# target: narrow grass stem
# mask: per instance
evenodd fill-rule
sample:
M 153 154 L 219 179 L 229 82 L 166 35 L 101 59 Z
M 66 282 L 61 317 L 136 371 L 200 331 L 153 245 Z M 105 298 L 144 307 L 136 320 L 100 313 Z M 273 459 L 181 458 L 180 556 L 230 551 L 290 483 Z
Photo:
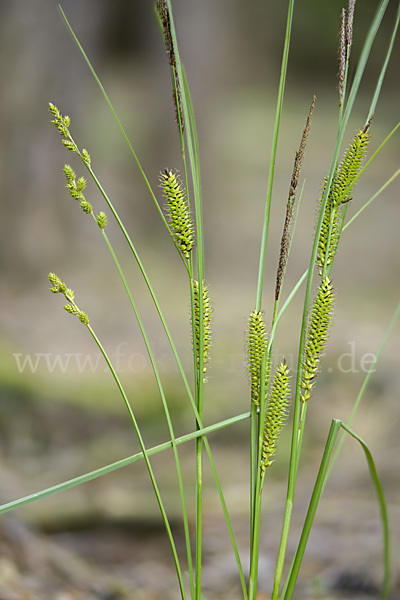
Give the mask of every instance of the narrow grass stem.
M 176 439 L 170 413 L 161 380 L 151 347 L 141 319 L 123 271 L 106 233 L 103 228 L 102 233 L 104 238 L 119 273 L 128 296 L 142 335 L 152 367 L 161 398 L 171 440 L 173 450 L 178 482 L 181 505 L 185 538 L 189 577 L 190 583 L 192 588 L 193 582 L 193 571 L 188 516 L 181 467 L 176 443 Z
M 197 135 L 187 82 L 182 69 L 176 36 L 171 4 L 170 0 L 166 0 L 169 13 L 169 19 L 172 42 L 176 63 L 176 71 L 181 90 L 182 100 L 182 106 L 185 124 L 186 141 L 193 186 L 197 241 L 196 253 L 197 263 L 197 277 L 199 289 L 199 304 L 198 308 L 199 314 L 199 343 L 197 361 L 197 379 L 195 388 L 196 392 L 196 406 L 201 419 L 203 414 L 204 390 L 203 372 L 204 360 L 204 314 L 203 289 L 205 277 L 204 258 L 204 239 L 200 174 L 200 165 Z M 198 438 L 196 442 L 196 561 L 195 565 L 196 577 L 196 600 L 201 600 L 202 539 L 202 494 L 203 478 L 202 439 Z
M 289 0 L 286 24 L 286 28 L 283 51 L 276 109 L 275 114 L 275 122 L 271 148 L 265 207 L 260 252 L 258 278 L 255 310 L 260 311 L 262 307 L 262 300 L 264 280 L 270 216 L 277 149 L 285 86 L 289 52 L 294 6 L 294 0 Z M 250 444 L 250 531 L 251 529 L 250 541 L 251 547 L 253 543 L 253 529 L 258 526 L 254 520 L 255 503 L 257 502 L 256 495 L 256 490 L 259 464 L 257 464 L 259 454 L 258 443 L 260 423 L 256 407 L 252 406 L 251 411 Z
M 275 114 L 275 120 L 271 151 L 267 184 L 267 191 L 261 243 L 259 265 L 256 303 L 255 310 L 261 310 L 264 278 L 269 227 L 270 214 L 275 167 L 280 125 L 283 103 L 289 52 L 294 6 L 294 0 L 289 0 L 283 53 L 281 65 L 280 81 L 279 82 L 277 104 Z
M 106 102 L 129 149 L 135 161 L 139 171 L 161 218 L 175 245 L 176 244 L 162 210 L 158 202 L 155 194 L 138 157 L 117 114 L 109 97 L 102 83 L 88 57 L 73 30 L 60 4 L 58 8 L 65 25 L 68 31 L 76 44 L 99 88 Z
M 384 79 L 389 61 L 393 49 L 394 43 L 396 38 L 400 20 L 400 3 L 399 3 L 392 33 L 388 48 L 386 55 L 378 80 L 376 88 L 371 104 L 367 118 L 366 123 L 370 120 L 370 118 L 374 115 Z
M 186 599 L 186 596 L 180 563 L 170 524 L 155 477 L 143 439 L 137 422 L 123 387 L 117 374 L 105 350 L 89 323 L 87 327 L 98 347 L 105 360 L 127 408 L 131 420 L 134 427 L 145 462 L 161 514 L 169 541 L 172 553 L 179 584 L 180 592 L 182 600 Z

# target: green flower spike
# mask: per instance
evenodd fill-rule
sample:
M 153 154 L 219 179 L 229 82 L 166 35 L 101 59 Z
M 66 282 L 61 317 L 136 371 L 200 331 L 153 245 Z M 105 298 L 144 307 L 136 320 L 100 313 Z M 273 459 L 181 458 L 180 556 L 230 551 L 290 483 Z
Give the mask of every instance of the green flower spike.
M 189 259 L 190 253 L 194 245 L 194 230 L 188 204 L 180 181 L 176 174 L 166 169 L 161 175 L 161 186 L 165 192 L 166 204 L 166 208 L 173 236 L 179 248 L 186 259 Z
M 107 217 L 105 213 L 104 212 L 100 212 L 96 220 L 98 225 L 101 230 L 104 230 L 107 224 Z
M 250 315 L 249 319 L 248 338 L 248 355 L 251 391 L 251 399 L 257 407 L 260 405 L 261 367 L 263 357 L 267 347 L 267 337 L 265 325 L 261 311 L 253 311 Z M 267 361 L 266 368 L 266 381 L 269 371 L 269 361 Z
M 212 310 L 208 293 L 208 289 L 203 283 L 203 348 L 202 346 L 203 354 L 203 375 L 206 371 L 209 358 L 209 353 L 211 345 L 211 320 Z M 200 317 L 199 294 L 199 283 L 193 279 L 194 310 L 196 353 L 198 363 L 199 363 L 200 347 Z M 203 379 L 205 384 L 207 380 Z
M 261 472 L 263 473 L 267 467 L 271 466 L 277 447 L 278 439 L 286 420 L 288 412 L 289 382 L 289 370 L 285 361 L 278 366 L 278 368 L 272 385 L 271 392 L 267 407 L 261 455 Z
M 332 283 L 328 277 L 324 278 L 319 287 L 312 310 L 303 362 L 303 371 L 301 387 L 303 391 L 301 398 L 303 402 L 307 401 L 311 396 L 311 391 L 315 381 L 319 366 L 324 350 L 326 344 L 331 315 L 333 308 L 334 296 Z
M 336 171 L 331 186 L 326 204 L 317 253 L 317 263 L 320 275 L 322 275 L 325 263 L 327 266 L 331 265 L 336 254 L 342 227 L 342 209 L 343 205 L 351 200 L 351 193 L 354 187 L 364 159 L 369 139 L 369 122 L 363 131 L 359 130 L 346 153 L 342 162 Z M 321 194 L 319 203 L 321 203 L 326 187 L 326 179 Z

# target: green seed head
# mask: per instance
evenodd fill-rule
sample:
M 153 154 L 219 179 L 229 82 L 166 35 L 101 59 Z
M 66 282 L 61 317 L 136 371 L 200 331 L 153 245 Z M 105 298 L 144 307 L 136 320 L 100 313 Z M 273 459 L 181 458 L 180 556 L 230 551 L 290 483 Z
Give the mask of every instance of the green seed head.
M 161 175 L 161 186 L 164 191 L 164 196 L 166 200 L 166 209 L 173 236 L 179 248 L 186 259 L 189 259 L 190 253 L 194 245 L 194 229 L 188 204 L 180 181 L 176 174 L 166 169 Z
M 265 421 L 262 450 L 261 472 L 265 471 L 266 468 L 272 464 L 274 455 L 275 455 L 279 436 L 282 430 L 288 414 L 289 382 L 289 370 L 285 361 L 278 367 L 272 386 L 267 408 Z
M 76 177 L 76 175 L 74 171 L 70 165 L 65 164 L 64 167 L 64 172 L 67 182 L 70 182 L 75 181 Z
M 267 346 L 267 337 L 265 324 L 263 320 L 263 316 L 261 311 L 253 311 L 250 315 L 249 319 L 248 336 L 248 356 L 251 391 L 251 400 L 256 406 L 260 406 L 261 367 L 262 362 Z M 265 377 L 267 381 L 267 376 L 270 366 L 267 360 Z
M 363 131 L 359 130 L 346 153 L 342 162 L 337 169 L 333 179 L 326 203 L 323 221 L 318 245 L 317 260 L 317 264 L 321 276 L 325 265 L 331 265 L 336 254 L 341 233 L 342 223 L 342 209 L 343 205 L 351 200 L 351 193 L 354 187 L 364 159 L 369 139 L 369 123 Z M 327 180 L 325 179 L 319 202 L 320 206 L 324 196 Z
M 88 167 L 91 163 L 91 159 L 90 155 L 86 149 L 83 149 L 81 154 L 82 158 Z
M 87 315 L 83 311 L 79 310 L 77 306 L 73 304 L 66 304 L 65 306 L 64 304 L 64 309 L 71 314 L 77 316 L 79 319 L 83 324 L 88 325 L 89 323 L 89 319 Z
M 97 218 L 97 223 L 100 229 L 104 230 L 107 224 L 107 217 L 105 213 L 104 212 L 100 212 Z
M 80 205 L 82 209 L 85 214 L 91 214 L 93 210 L 93 208 L 91 204 L 87 201 L 86 200 L 82 200 L 80 203 Z
M 303 364 L 302 384 L 301 385 L 303 391 L 302 398 L 303 402 L 308 400 L 311 396 L 311 391 L 314 385 L 320 363 L 326 344 L 334 300 L 333 287 L 330 280 L 327 276 L 320 284 L 313 306 L 307 336 L 307 342 L 304 355 Z
M 201 347 L 200 341 L 202 332 L 203 376 L 207 369 L 207 364 L 209 360 L 209 353 L 211 346 L 211 321 L 212 311 L 207 287 L 203 283 L 202 287 L 203 307 L 202 322 L 203 326 L 201 332 L 200 321 L 200 308 L 199 285 L 197 281 L 193 280 L 194 312 L 194 317 L 195 325 L 194 330 L 195 332 L 196 354 L 198 366 L 200 364 L 199 355 L 200 357 Z M 206 380 L 204 377 L 203 381 L 205 384 Z

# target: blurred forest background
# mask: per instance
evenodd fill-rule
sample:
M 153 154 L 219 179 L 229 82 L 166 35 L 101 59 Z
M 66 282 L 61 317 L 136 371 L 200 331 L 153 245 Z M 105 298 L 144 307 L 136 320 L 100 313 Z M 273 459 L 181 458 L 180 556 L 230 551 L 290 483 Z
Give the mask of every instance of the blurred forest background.
M 98 229 L 67 194 L 62 167 L 69 162 L 80 176 L 86 174 L 75 156 L 66 152 L 48 114 L 49 100 L 71 118 L 71 131 L 79 146 L 90 151 L 93 168 L 128 229 L 154 285 L 187 370 L 191 372 L 189 298 L 185 274 L 128 149 L 99 90 L 51 0 L 0 0 L 0 179 L 1 183 L 0 288 L 0 471 L 2 479 L 0 501 L 6 502 L 133 453 L 139 448 L 112 379 L 105 370 L 86 328 L 62 310 L 62 301 L 48 292 L 47 274 L 54 270 L 76 293 L 76 299 L 115 362 L 150 446 L 168 438 L 159 398 L 141 337 L 124 291 Z M 200 143 L 206 239 L 206 272 L 214 307 L 213 350 L 205 408 L 208 423 L 249 410 L 249 396 L 245 357 L 245 333 L 248 315 L 254 306 L 268 164 L 287 7 L 285 2 L 222 0 L 173 0 L 180 50 L 193 98 Z M 309 416 L 303 496 L 307 495 L 332 417 L 347 419 L 370 358 L 376 351 L 399 298 L 399 184 L 396 180 L 344 234 L 333 273 L 337 294 L 334 325 Z M 281 232 L 294 157 L 313 93 L 317 100 L 302 176 L 305 186 L 283 293 L 284 298 L 308 265 L 315 222 L 315 208 L 322 180 L 329 168 L 337 128 L 337 43 L 342 0 L 303 0 L 296 5 L 274 189 L 264 302 L 266 320 L 270 319 Z M 111 99 L 160 202 L 159 174 L 164 168 L 181 169 L 178 135 L 171 98 L 170 73 L 151 1 L 65 0 L 61 5 Z M 20 510 L 16 516 L 76 549 L 65 533 L 105 521 L 146 522 L 151 530 L 159 517 L 141 464 Z M 354 426 L 376 453 L 395 523 L 395 544 L 400 530 L 398 475 L 399 435 L 399 326 L 387 344 Z M 179 435 L 193 428 L 192 415 L 168 345 L 136 267 L 114 223 L 106 229 L 124 265 L 159 363 Z M 335 470 L 330 494 L 357 498 L 357 512 L 366 511 L 356 535 L 379 535 L 379 519 L 362 453 L 347 441 L 340 467 Z M 213 437 L 233 513 L 243 516 L 247 509 L 247 423 Z M 391 3 L 370 59 L 345 140 L 363 126 L 391 32 L 397 2 Z M 399 121 L 399 81 L 400 47 L 397 41 L 371 129 L 373 151 Z M 397 134 L 373 163 L 357 186 L 348 215 L 354 214 L 399 167 L 400 143 Z M 294 368 L 303 298 L 300 292 L 279 329 L 276 361 L 285 355 Z M 356 5 L 353 57 L 353 70 L 378 1 L 364 0 Z M 274 501 L 285 488 L 289 427 L 272 477 L 276 479 Z M 175 483 L 168 469 L 170 454 L 154 459 L 173 512 Z M 96 210 L 109 213 L 92 182 L 88 182 L 86 197 Z M 331 500 L 329 524 L 342 520 L 344 508 Z M 209 524 L 218 512 L 214 490 L 207 496 Z M 3 551 L 9 557 L 14 535 L 4 532 Z M 192 468 L 192 448 L 181 450 L 189 473 Z M 265 543 L 266 558 L 275 549 L 276 539 Z M 270 510 L 278 527 L 281 506 Z M 134 588 L 149 585 L 131 574 Z M 316 533 L 314 556 L 322 557 Z M 271 560 L 263 572 L 267 581 Z

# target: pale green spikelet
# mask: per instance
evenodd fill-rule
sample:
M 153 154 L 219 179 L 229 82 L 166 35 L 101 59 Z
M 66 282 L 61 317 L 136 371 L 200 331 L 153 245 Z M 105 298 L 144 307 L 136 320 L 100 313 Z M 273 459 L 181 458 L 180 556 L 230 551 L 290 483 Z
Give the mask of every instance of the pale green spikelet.
M 77 189 L 76 182 L 77 181 L 73 180 L 68 182 L 66 186 L 68 190 L 71 197 L 75 200 L 80 202 L 85 199 L 84 195 L 81 191 Z
M 265 421 L 261 455 L 261 472 L 263 473 L 267 467 L 271 466 L 277 447 L 278 439 L 286 420 L 288 412 L 289 384 L 289 370 L 285 360 L 278 367 L 272 385 L 267 407 Z
M 57 294 L 62 293 L 68 302 L 68 304 L 64 305 L 64 309 L 71 314 L 76 315 L 83 324 L 88 325 L 89 323 L 89 319 L 87 315 L 82 311 L 78 308 L 74 302 L 75 295 L 73 290 L 67 287 L 65 283 L 54 273 L 49 273 L 48 278 L 53 287 L 49 289 L 51 292 Z
M 79 154 L 78 148 L 77 147 L 74 141 L 67 139 L 63 139 L 62 142 L 65 148 L 70 151 Z
M 63 169 L 67 182 L 71 182 L 76 180 L 76 176 L 75 172 L 70 165 L 65 164 Z
M 89 168 L 90 165 L 91 163 L 91 158 L 89 152 L 85 149 L 83 149 L 81 155 L 81 157 Z
M 322 280 L 320 285 L 312 308 L 307 335 L 307 341 L 303 361 L 303 370 L 301 387 L 303 391 L 301 398 L 303 402 L 307 401 L 310 397 L 312 388 L 314 384 L 327 339 L 331 316 L 333 310 L 334 296 L 332 283 L 328 277 Z
M 203 326 L 202 330 L 203 338 L 202 350 L 203 354 L 203 376 L 206 372 L 207 368 L 207 364 L 209 360 L 209 353 L 211 346 L 211 322 L 212 310 L 207 286 L 205 286 L 203 281 L 202 289 L 203 305 Z M 195 349 L 198 366 L 200 362 L 199 358 L 200 354 L 200 330 L 200 311 L 199 288 L 199 282 L 193 279 L 194 316 L 194 331 L 196 348 Z M 206 380 L 204 377 L 203 381 L 205 384 Z
M 79 312 L 79 310 L 75 305 L 71 304 L 66 304 L 65 306 L 64 304 L 64 309 L 68 312 L 73 315 L 77 315 Z
M 64 309 L 71 314 L 77 316 L 79 319 L 83 324 L 88 325 L 89 323 L 89 319 L 87 315 L 83 311 L 79 310 L 77 306 L 73 304 L 66 304 L 65 306 L 64 304 Z
M 359 130 L 346 153 L 333 178 L 325 207 L 325 211 L 318 245 L 317 258 L 317 264 L 319 268 L 319 273 L 322 275 L 325 263 L 327 266 L 331 265 L 336 254 L 342 227 L 342 209 L 343 205 L 351 200 L 351 193 L 354 187 L 365 156 L 369 139 L 369 122 L 364 130 Z M 326 178 L 319 201 L 320 206 L 326 189 Z
M 82 209 L 85 214 L 91 214 L 93 210 L 92 206 L 85 198 L 83 191 L 86 187 L 86 180 L 83 176 L 76 180 L 76 175 L 72 168 L 68 165 L 65 165 L 63 170 L 67 181 L 67 188 L 71 197 L 75 200 L 79 202 Z
M 93 210 L 91 203 L 85 200 L 80 201 L 80 205 L 82 209 L 85 214 L 91 214 Z
M 251 400 L 256 406 L 260 405 L 261 370 L 262 360 L 267 348 L 267 334 L 262 312 L 260 311 L 254 311 L 250 314 L 248 330 L 247 344 L 251 392 Z M 269 362 L 267 359 L 265 376 L 266 380 L 269 372 Z
M 101 230 L 104 230 L 107 225 L 107 217 L 105 213 L 104 212 L 100 212 L 96 219 L 97 223 L 97 224 Z
M 61 283 L 62 283 L 59 277 L 54 273 L 48 273 L 48 278 L 51 284 L 52 284 L 52 288 L 49 290 L 53 293 L 60 293 L 60 289 L 59 288 Z
M 68 288 L 64 282 L 54 273 L 49 273 L 48 278 L 52 286 L 50 289 L 51 292 L 55 294 L 61 293 L 65 295 L 68 300 L 73 300 L 74 296 L 74 291 Z
M 52 115 L 55 118 L 51 121 L 59 132 L 61 136 L 68 137 L 69 133 L 70 119 L 68 116 L 62 116 L 60 112 L 56 106 L 49 102 L 49 111 Z
M 176 174 L 169 170 L 165 170 L 161 175 L 160 179 L 166 201 L 166 208 L 173 236 L 179 248 L 186 259 L 189 259 L 190 253 L 194 245 L 194 230 L 189 208 L 182 185 Z
M 63 144 L 66 149 L 75 153 L 81 156 L 79 149 L 72 137 L 69 130 L 71 120 L 69 116 L 63 116 L 55 105 L 49 102 L 49 110 L 51 114 L 54 118 L 51 122 L 55 126 L 59 133 L 65 139 L 61 139 Z
M 80 177 L 80 178 L 76 180 L 76 189 L 81 192 L 83 192 L 86 187 L 86 180 L 84 177 Z

